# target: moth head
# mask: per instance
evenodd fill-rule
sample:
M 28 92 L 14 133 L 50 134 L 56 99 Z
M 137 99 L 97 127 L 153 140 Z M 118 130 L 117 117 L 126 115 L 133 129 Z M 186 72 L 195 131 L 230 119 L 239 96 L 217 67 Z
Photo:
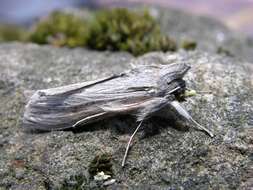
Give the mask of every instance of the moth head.
M 180 63 L 182 64 L 172 64 L 164 65 L 162 69 L 160 71 L 160 77 L 158 81 L 158 88 L 159 86 L 160 95 L 164 96 L 168 96 L 173 95 L 176 97 L 181 97 L 182 94 L 184 94 L 186 87 L 185 82 L 183 79 L 184 76 L 190 68 L 190 66 L 189 65 L 185 63 Z
M 178 79 L 182 79 L 187 72 L 190 68 L 191 67 L 187 64 L 185 63 L 181 63 L 179 64 L 169 64 L 164 66 L 161 71 L 160 76 L 161 74 L 161 79 L 164 80 L 169 84 L 174 80 Z

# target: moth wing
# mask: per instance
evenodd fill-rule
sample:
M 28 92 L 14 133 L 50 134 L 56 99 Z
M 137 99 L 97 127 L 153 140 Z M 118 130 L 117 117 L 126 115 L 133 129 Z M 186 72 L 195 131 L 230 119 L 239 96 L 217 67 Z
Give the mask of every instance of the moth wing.
M 139 108 L 141 103 L 149 98 L 146 87 L 141 89 L 135 90 L 128 88 L 128 90 L 122 90 L 120 85 L 122 91 L 118 91 L 114 84 L 115 82 L 122 83 L 121 79 L 114 82 L 110 81 L 120 76 L 122 75 L 113 76 L 91 82 L 80 83 L 51 89 L 39 90 L 33 95 L 26 106 L 23 121 L 24 127 L 31 129 L 36 129 L 48 131 L 53 130 L 60 130 L 77 126 L 81 124 L 85 124 L 100 120 L 118 114 L 131 112 L 131 111 Z M 98 84 L 104 88 L 101 90 Z M 108 91 L 104 91 L 104 89 L 108 89 Z
M 23 118 L 23 125 L 25 128 L 43 130 L 47 131 L 52 130 L 60 130 L 64 129 L 69 128 L 74 124 L 73 120 L 76 120 L 74 116 L 80 115 L 89 116 L 101 112 L 105 112 L 99 107 L 94 105 L 93 107 L 89 106 L 86 106 L 86 109 L 81 111 L 77 113 L 76 110 L 81 110 L 81 107 L 89 104 L 90 100 L 81 99 L 83 100 L 80 104 L 80 100 L 73 95 L 86 88 L 88 88 L 94 85 L 101 83 L 120 77 L 125 74 L 118 75 L 114 75 L 97 80 L 85 82 L 54 88 L 38 90 L 33 94 L 25 107 L 25 110 Z M 70 98 L 71 103 L 64 102 Z
M 168 99 L 160 97 L 156 97 L 149 100 L 142 104 L 140 108 L 137 113 L 137 121 L 142 121 L 154 115 L 158 112 L 163 108 L 168 105 Z
M 116 75 L 110 75 L 112 76 L 102 78 L 97 80 L 89 81 L 78 83 L 68 85 L 59 87 L 46 89 L 37 91 L 37 93 L 40 93 L 47 96 L 52 96 L 63 95 L 67 93 L 68 94 L 75 93 L 75 92 L 83 89 L 86 88 L 90 87 L 94 85 L 108 81 L 122 76 L 126 74 L 123 73 L 122 74 Z
M 73 126 L 74 127 L 82 126 L 83 125 L 93 122 L 102 120 L 105 118 L 111 117 L 115 115 L 122 114 L 129 114 L 139 109 L 144 106 L 145 102 L 149 100 L 141 101 L 137 101 L 136 103 L 132 103 L 126 104 L 128 103 L 124 103 L 120 100 L 115 101 L 117 102 L 110 102 L 105 104 L 100 107 L 103 111 L 100 112 L 96 114 L 88 116 L 76 122 Z

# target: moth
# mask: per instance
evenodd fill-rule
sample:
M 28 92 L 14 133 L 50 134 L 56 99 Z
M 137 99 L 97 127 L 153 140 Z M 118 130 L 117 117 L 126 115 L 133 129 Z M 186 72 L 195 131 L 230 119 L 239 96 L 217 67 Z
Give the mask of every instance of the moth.
M 71 128 L 85 127 L 87 124 L 102 120 L 119 115 L 125 114 L 134 115 L 139 124 L 128 142 L 122 164 L 124 167 L 131 141 L 142 124 L 143 121 L 155 115 L 167 118 L 171 117 L 171 109 L 186 120 L 194 124 L 199 129 L 205 132 L 212 137 L 214 136 L 210 131 L 196 122 L 179 102 L 186 90 L 186 82 L 182 79 L 190 68 L 189 64 L 183 63 L 179 64 L 153 65 L 140 65 L 126 72 L 118 74 L 92 81 L 85 82 L 54 88 L 39 90 L 34 93 L 31 97 L 25 108 L 23 120 L 24 127 L 30 129 L 36 129 L 45 131 L 60 130 Z M 164 111 L 168 110 L 168 114 Z M 161 114 L 162 109 L 163 113 Z

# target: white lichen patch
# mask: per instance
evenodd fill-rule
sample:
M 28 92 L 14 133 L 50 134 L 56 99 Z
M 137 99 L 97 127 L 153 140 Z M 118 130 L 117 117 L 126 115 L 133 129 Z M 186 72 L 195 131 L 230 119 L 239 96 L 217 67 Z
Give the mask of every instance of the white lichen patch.
M 111 176 L 106 174 L 102 171 L 100 172 L 99 172 L 94 176 L 94 180 L 97 181 L 104 181 L 110 178 L 111 178 Z

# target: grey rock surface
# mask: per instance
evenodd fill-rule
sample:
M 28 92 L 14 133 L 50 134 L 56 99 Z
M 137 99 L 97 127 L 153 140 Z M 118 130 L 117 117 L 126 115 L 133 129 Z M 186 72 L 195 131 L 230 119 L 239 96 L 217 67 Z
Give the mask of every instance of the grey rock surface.
M 130 54 L 122 53 L 98 52 L 79 49 L 59 49 L 48 46 L 40 46 L 32 44 L 24 44 L 14 43 L 0 45 L 0 185 L 0 189 L 13 189 L 17 190 L 26 189 L 122 189 L 250 189 L 253 185 L 253 109 L 253 64 L 227 57 L 199 51 L 168 53 L 151 53 L 135 59 Z M 143 130 L 139 132 L 131 149 L 125 168 L 121 169 L 121 163 L 128 137 L 136 126 L 134 119 L 127 117 L 121 117 L 87 126 L 81 131 L 74 133 L 70 131 L 57 131 L 45 133 L 26 131 L 22 126 L 22 116 L 26 100 L 25 95 L 29 94 L 29 90 L 54 87 L 97 78 L 124 71 L 130 68 L 132 64 L 147 64 L 154 63 L 161 64 L 180 63 L 185 61 L 193 67 L 185 77 L 188 87 L 199 91 L 198 95 L 187 100 L 184 104 L 186 108 L 197 121 L 215 133 L 215 137 L 211 138 L 202 132 L 195 130 L 192 126 L 181 121 L 163 121 L 155 117 L 144 124 Z M 106 152 L 112 156 L 108 167 L 112 172 L 112 177 L 116 182 L 105 187 L 101 182 L 94 181 L 90 169 L 96 155 L 102 155 Z
M 197 49 L 204 50 L 213 53 L 215 53 L 221 49 L 227 53 L 234 57 L 244 60 L 253 62 L 253 39 L 249 37 L 242 33 L 238 33 L 231 30 L 223 24 L 215 19 L 203 16 L 199 16 L 177 10 L 165 8 L 154 7 L 150 8 L 150 12 L 156 17 L 159 22 L 161 26 L 163 31 L 173 38 L 177 40 L 180 45 L 184 40 L 192 40 L 197 42 Z

